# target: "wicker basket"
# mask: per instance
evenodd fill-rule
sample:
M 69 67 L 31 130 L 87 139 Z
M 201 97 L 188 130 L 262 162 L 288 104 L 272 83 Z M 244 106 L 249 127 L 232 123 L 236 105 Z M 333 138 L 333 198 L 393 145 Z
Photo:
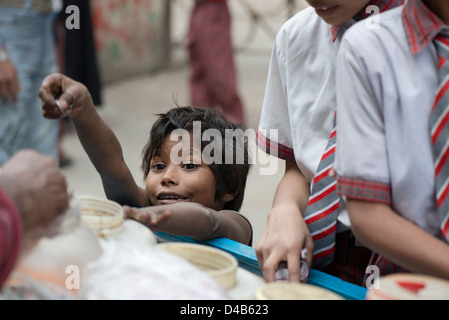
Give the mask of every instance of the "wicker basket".
M 233 256 L 228 253 L 218 249 L 199 244 L 185 243 L 161 243 L 156 246 L 162 249 L 179 256 L 183 258 L 208 274 L 220 284 L 225 290 L 235 286 L 238 264 L 237 260 Z
M 303 283 L 280 281 L 278 282 L 272 282 L 265 284 L 258 288 L 255 295 L 255 300 L 345 300 L 341 297 L 333 292 L 320 287 Z
M 79 196 L 82 204 L 81 215 L 82 222 L 97 234 L 97 236 L 104 237 L 119 233 L 123 230 L 124 214 L 122 206 L 113 201 L 85 195 Z
M 407 273 L 396 273 L 380 277 L 375 286 L 367 291 L 366 300 L 449 300 L 449 281 L 442 279 L 426 275 Z

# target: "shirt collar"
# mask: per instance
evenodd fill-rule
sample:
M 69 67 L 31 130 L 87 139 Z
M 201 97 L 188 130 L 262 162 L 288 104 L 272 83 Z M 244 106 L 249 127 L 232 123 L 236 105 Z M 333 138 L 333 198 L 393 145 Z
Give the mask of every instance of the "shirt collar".
M 431 11 L 419 0 L 408 0 L 407 4 L 404 7 L 402 14 L 402 20 L 404 27 L 408 44 L 412 54 L 415 54 L 428 45 L 446 26 L 442 20 Z
M 372 12 L 368 10 L 368 13 L 366 9 L 369 5 L 374 5 L 379 8 L 379 12 L 383 12 L 395 7 L 399 6 L 405 3 L 406 0 L 372 0 L 352 19 L 342 24 L 338 25 L 331 25 L 332 39 L 333 43 L 337 39 L 338 33 L 345 30 L 357 21 L 367 18 L 370 16 Z

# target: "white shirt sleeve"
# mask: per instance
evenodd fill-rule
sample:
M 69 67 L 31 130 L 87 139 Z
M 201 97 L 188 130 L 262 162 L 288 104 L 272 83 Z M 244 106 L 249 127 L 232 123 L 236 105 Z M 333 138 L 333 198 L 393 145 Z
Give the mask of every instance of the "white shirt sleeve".
M 277 156 L 285 160 L 294 161 L 292 135 L 289 118 L 288 103 L 286 71 L 286 63 L 284 54 L 285 38 L 282 29 L 277 36 L 273 48 L 268 73 L 266 88 L 258 130 L 260 136 L 258 142 L 260 148 L 266 147 L 275 148 L 278 152 Z
M 336 86 L 337 90 L 337 142 L 335 168 L 339 177 L 339 193 L 344 196 L 390 204 L 390 179 L 384 121 L 382 107 L 382 91 L 376 83 L 381 77 L 374 68 L 370 70 L 370 63 L 376 63 L 365 57 L 370 57 L 365 52 L 363 58 L 344 37 L 341 45 L 337 60 Z

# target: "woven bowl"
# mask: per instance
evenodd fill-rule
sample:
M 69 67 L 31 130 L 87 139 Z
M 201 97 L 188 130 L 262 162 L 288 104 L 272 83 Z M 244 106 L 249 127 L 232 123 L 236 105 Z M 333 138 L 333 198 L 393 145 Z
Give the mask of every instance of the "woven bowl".
M 82 222 L 86 225 L 100 237 L 105 237 L 111 235 L 117 234 L 123 231 L 124 213 L 122 206 L 115 202 L 110 200 L 98 198 L 93 196 L 81 195 L 79 197 L 81 201 L 81 216 Z
M 368 300 L 449 300 L 449 281 L 434 277 L 420 274 L 394 273 L 378 278 L 373 288 L 368 290 L 365 299 Z
M 267 283 L 258 288 L 255 294 L 255 299 L 258 300 L 344 300 L 342 297 L 331 291 L 316 286 L 303 283 L 297 283 L 282 281 L 274 282 Z
M 228 253 L 221 250 L 200 244 L 182 243 L 161 243 L 156 246 L 162 249 L 183 258 L 208 274 L 220 284 L 223 288 L 228 289 L 234 286 L 236 282 L 238 263 L 234 257 Z

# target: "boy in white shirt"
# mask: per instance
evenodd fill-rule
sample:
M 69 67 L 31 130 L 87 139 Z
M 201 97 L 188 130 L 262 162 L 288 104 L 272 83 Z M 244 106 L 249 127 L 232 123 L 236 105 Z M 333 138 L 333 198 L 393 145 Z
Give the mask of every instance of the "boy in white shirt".
M 434 162 L 434 158 L 443 163 L 449 133 L 447 123 L 447 111 L 436 116 L 440 105 L 449 106 L 449 100 L 440 89 L 448 89 L 449 55 L 438 49 L 449 51 L 449 3 L 445 0 L 408 0 L 406 5 L 381 14 L 378 28 L 370 30 L 358 24 L 345 34 L 337 61 L 337 103 L 338 143 L 335 168 L 338 175 L 338 194 L 346 197 L 352 231 L 360 241 L 379 254 L 377 262 L 381 274 L 391 273 L 382 262 L 387 259 L 411 271 L 449 279 L 449 257 L 447 209 L 443 215 L 438 211 L 446 206 L 438 188 L 438 179 L 446 180 L 444 174 L 448 172 L 444 166 L 441 172 Z M 441 119 L 441 133 L 436 139 L 432 118 Z M 445 84 L 441 84 L 438 71 L 446 71 Z M 442 148 L 436 157 L 433 150 L 434 146 Z M 436 103 L 436 93 L 443 104 Z M 438 44 L 437 39 L 442 39 L 445 45 Z M 434 178 L 437 171 L 439 178 Z
M 323 0 L 319 1 L 309 0 L 311 7 L 304 9 L 284 24 L 278 34 L 274 45 L 259 128 L 258 137 L 258 146 L 268 153 L 276 149 L 278 157 L 286 161 L 286 171 L 277 188 L 272 208 L 268 214 L 267 227 L 256 246 L 256 251 L 260 266 L 267 281 L 275 281 L 275 271 L 281 262 L 287 262 L 290 281 L 299 281 L 300 251 L 306 247 L 310 253 L 314 252 L 314 242 L 303 216 L 307 206 L 313 179 L 332 130 L 336 106 L 335 71 L 335 63 L 342 34 L 357 20 L 365 18 L 377 10 L 383 11 L 402 4 L 404 0 Z M 350 223 L 344 208 L 340 206 L 338 222 L 333 224 L 337 232 L 337 248 L 330 247 L 341 260 L 322 270 L 354 283 L 362 284 L 366 267 L 371 256 L 371 251 L 365 248 L 355 246 L 355 240 L 350 233 Z M 323 267 L 323 264 L 315 253 L 314 267 Z M 310 267 L 312 262 L 312 253 L 306 259 Z M 278 138 L 268 134 L 277 130 Z M 344 250 L 338 248 L 339 244 L 347 246 Z M 360 266 L 360 270 L 353 270 L 351 266 Z

